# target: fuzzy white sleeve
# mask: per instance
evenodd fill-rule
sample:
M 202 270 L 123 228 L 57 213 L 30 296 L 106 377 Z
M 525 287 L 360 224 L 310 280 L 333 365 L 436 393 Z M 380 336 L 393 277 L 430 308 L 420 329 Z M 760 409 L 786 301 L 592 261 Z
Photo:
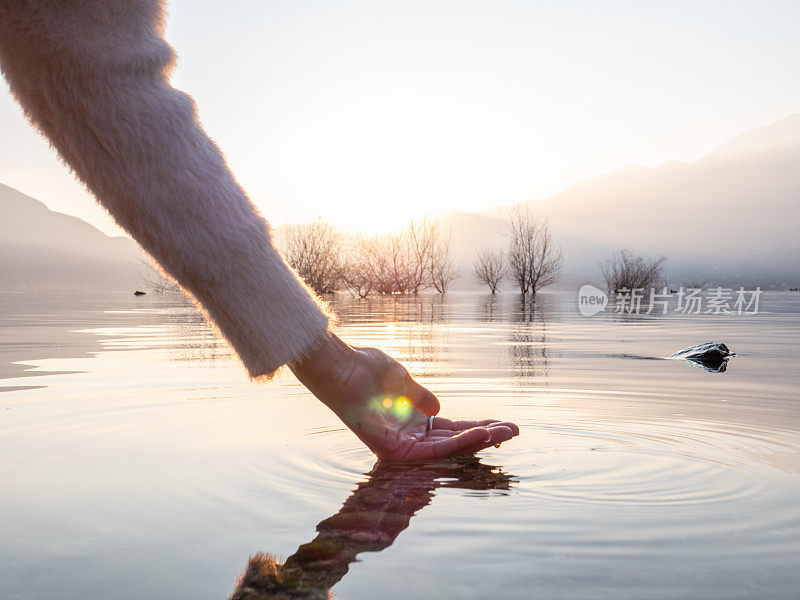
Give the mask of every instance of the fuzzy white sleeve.
M 269 376 L 282 365 L 305 355 L 328 328 L 329 318 L 320 302 L 288 266 L 273 245 L 268 225 L 233 177 L 218 147 L 201 129 L 192 98 L 170 86 L 169 79 L 176 56 L 163 37 L 165 10 L 161 0 L 0 0 L 0 64 L 12 91 L 29 119 L 44 133 L 61 156 L 115 219 L 200 305 L 237 352 L 252 377 Z

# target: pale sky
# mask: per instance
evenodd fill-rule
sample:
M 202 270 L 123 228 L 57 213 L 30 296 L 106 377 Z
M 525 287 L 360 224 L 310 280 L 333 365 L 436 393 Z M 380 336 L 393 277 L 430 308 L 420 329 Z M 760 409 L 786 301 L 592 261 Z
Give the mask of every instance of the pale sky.
M 672 159 L 691 161 L 735 135 L 800 111 L 800 35 L 800 1 L 716 2 L 441 0 L 364 1 L 172 0 L 167 36 L 181 57 L 172 82 L 196 98 L 204 127 L 221 147 L 240 182 L 274 225 L 324 216 L 343 226 L 388 228 L 414 216 L 451 209 L 474 210 L 547 196 L 576 182 L 633 163 L 654 166 Z M 0 181 L 39 199 L 53 209 L 82 217 L 107 232 L 115 232 L 111 220 L 59 162 L 46 143 L 30 128 L 4 85 L 0 94 Z

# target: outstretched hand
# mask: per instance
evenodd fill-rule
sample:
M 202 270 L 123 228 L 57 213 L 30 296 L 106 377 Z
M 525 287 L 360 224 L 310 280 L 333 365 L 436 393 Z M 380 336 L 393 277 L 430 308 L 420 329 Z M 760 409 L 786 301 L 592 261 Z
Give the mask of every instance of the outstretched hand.
M 437 398 L 428 390 L 413 380 L 404 367 L 383 352 L 373 348 L 352 348 L 332 333 L 327 333 L 324 341 L 305 359 L 290 367 L 298 378 L 319 400 L 326 404 L 381 460 L 398 461 L 432 460 L 452 456 L 470 454 L 491 446 L 500 444 L 519 434 L 516 424 L 494 420 L 470 421 L 454 421 L 436 416 L 440 407 Z

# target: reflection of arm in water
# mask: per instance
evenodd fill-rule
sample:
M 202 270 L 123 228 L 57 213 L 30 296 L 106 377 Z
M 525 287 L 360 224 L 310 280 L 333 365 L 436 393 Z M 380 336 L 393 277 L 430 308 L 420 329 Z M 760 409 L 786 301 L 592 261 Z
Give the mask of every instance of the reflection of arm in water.
M 444 461 L 410 467 L 403 467 L 380 463 L 371 472 L 367 481 L 360 484 L 336 514 L 320 522 L 317 527 L 318 535 L 314 540 L 302 546 L 282 564 L 267 554 L 259 554 L 251 558 L 230 600 L 276 600 L 282 598 L 328 598 L 330 589 L 347 573 L 350 564 L 356 560 L 359 553 L 380 551 L 391 545 L 399 534 L 408 527 L 411 517 L 430 502 L 436 489 L 442 487 L 476 490 L 508 490 L 513 479 L 498 468 L 483 464 L 479 460 L 473 458 Z
M 234 177 L 217 145 L 202 130 L 192 98 L 172 87 L 169 80 L 177 57 L 164 39 L 165 13 L 163 0 L 77 0 L 66 2 L 47 0 L 0 0 L 0 67 L 25 114 L 114 218 L 198 303 L 236 351 L 252 377 L 269 377 L 280 367 L 289 363 L 301 382 L 338 415 L 375 453 L 387 459 L 430 458 L 473 451 L 511 438 L 514 433 L 509 427 L 480 427 L 411 453 L 416 442 L 425 442 L 425 430 L 396 420 L 386 429 L 386 420 L 371 419 L 371 401 L 404 397 L 410 405 L 429 416 L 439 412 L 435 396 L 414 382 L 399 364 L 377 351 L 355 351 L 329 331 L 329 317 L 323 305 L 276 251 L 268 225 Z M 398 443 L 398 433 L 411 433 Z M 367 397 L 362 390 L 369 388 L 374 394 Z

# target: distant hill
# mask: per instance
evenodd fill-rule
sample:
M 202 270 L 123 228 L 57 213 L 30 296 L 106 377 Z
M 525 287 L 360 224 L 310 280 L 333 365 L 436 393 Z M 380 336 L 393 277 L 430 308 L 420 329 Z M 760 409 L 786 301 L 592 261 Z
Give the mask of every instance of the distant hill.
M 49 210 L 44 204 L 10 187 L 0 184 L 0 290 L 29 288 L 132 290 L 141 284 L 140 277 L 146 270 L 139 260 L 140 252 L 137 245 L 128 238 L 107 236 L 81 219 Z
M 563 246 L 566 264 L 563 286 L 599 279 L 599 263 L 614 250 L 623 247 L 649 256 L 667 255 L 666 271 L 673 286 L 700 279 L 718 285 L 800 287 L 800 236 L 797 231 L 800 211 L 800 114 L 736 137 L 690 165 L 674 161 L 653 169 L 630 165 L 603 176 L 584 181 L 556 195 L 527 203 L 550 220 L 555 239 Z M 128 238 L 108 236 L 78 218 L 48 210 L 45 204 L 0 184 L 0 289 L 53 287 L 57 288 L 132 289 L 141 284 L 146 271 L 140 263 L 138 246 Z M 452 230 L 455 254 L 463 275 L 456 287 L 472 287 L 471 258 L 482 247 L 503 245 L 502 226 L 509 207 L 498 207 L 479 213 L 451 212 L 442 216 L 443 227 Z
M 707 279 L 714 284 L 800 286 L 800 223 L 800 113 L 768 126 L 740 135 L 693 163 L 670 162 L 653 169 L 637 166 L 624 167 L 607 175 L 587 180 L 551 197 L 529 202 L 530 206 L 550 219 L 553 232 L 564 249 L 566 261 L 565 283 L 599 278 L 598 263 L 613 250 L 624 246 L 647 255 L 666 255 L 670 282 L 678 286 L 685 280 Z M 497 233 L 487 231 L 481 236 L 472 236 L 477 248 L 498 239 Z M 500 207 L 480 213 L 487 218 L 501 221 L 509 207 Z M 459 247 L 469 245 L 459 240 Z

